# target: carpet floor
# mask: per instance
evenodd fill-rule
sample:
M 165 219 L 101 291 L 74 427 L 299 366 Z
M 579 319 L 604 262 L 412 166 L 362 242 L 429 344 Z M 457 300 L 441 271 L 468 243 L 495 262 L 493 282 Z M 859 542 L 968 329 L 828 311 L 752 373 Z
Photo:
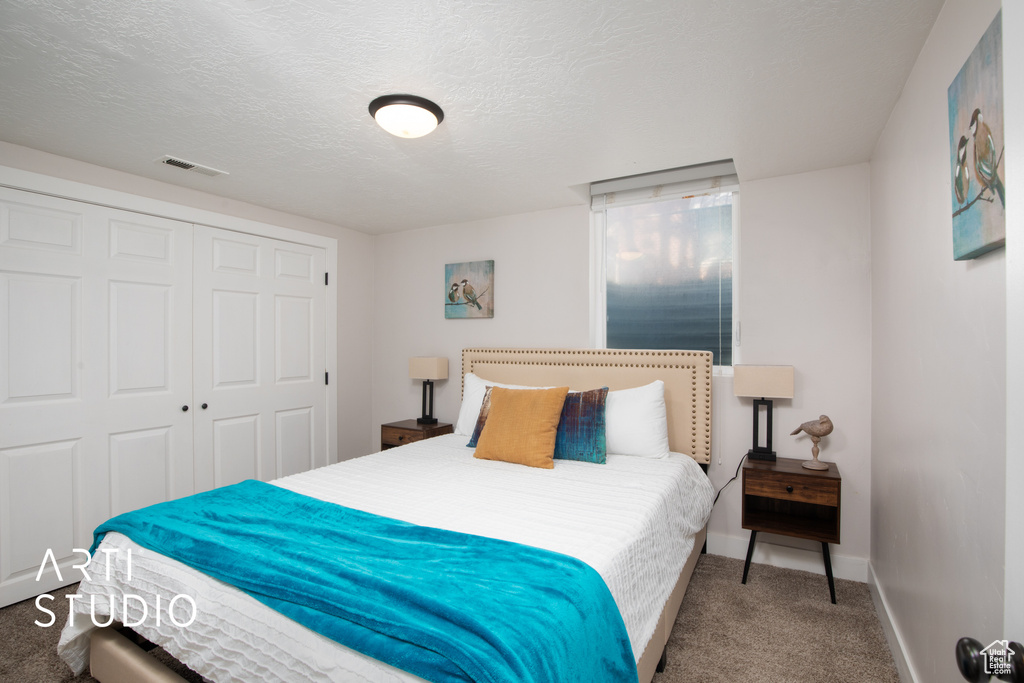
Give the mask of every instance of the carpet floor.
M 837 605 L 830 603 L 826 580 L 822 575 L 752 564 L 747 585 L 741 585 L 742 561 L 708 554 L 699 560 L 668 645 L 668 663 L 665 672 L 656 675 L 653 683 L 846 683 L 898 683 L 899 680 L 866 584 L 836 579 Z M 54 627 L 40 628 L 34 622 L 45 617 L 31 599 L 0 610 L 0 683 L 89 683 L 95 680 L 87 674 L 75 677 L 55 652 L 60 630 L 67 617 L 67 602 L 63 596 L 75 586 L 52 592 L 56 599 L 46 605 L 58 616 Z M 159 649 L 153 654 L 190 680 L 200 679 Z
M 837 605 L 832 605 L 825 576 L 752 563 L 746 585 L 741 584 L 743 561 L 707 554 L 698 563 L 669 640 L 667 669 L 654 677 L 654 683 L 899 683 L 899 677 L 866 583 L 835 579 Z

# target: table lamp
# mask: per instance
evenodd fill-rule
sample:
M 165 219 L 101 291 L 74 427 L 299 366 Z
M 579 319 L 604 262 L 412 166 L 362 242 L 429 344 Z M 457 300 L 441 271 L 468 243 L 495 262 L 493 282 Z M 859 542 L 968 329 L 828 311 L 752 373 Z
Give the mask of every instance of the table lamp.
M 409 378 L 423 380 L 422 407 L 422 416 L 416 420 L 418 424 L 435 424 L 439 421 L 432 416 L 433 406 L 433 380 L 444 379 L 448 378 L 448 359 L 444 357 L 414 357 L 409 359 Z
M 753 397 L 753 446 L 748 452 L 749 459 L 772 461 L 776 461 L 776 453 L 772 449 L 773 413 L 773 398 L 785 398 L 792 399 L 794 395 L 794 370 L 793 366 L 767 365 L 734 365 L 734 395 L 738 397 Z M 766 441 L 765 446 L 760 446 L 759 422 L 760 406 L 765 406 L 767 410 Z

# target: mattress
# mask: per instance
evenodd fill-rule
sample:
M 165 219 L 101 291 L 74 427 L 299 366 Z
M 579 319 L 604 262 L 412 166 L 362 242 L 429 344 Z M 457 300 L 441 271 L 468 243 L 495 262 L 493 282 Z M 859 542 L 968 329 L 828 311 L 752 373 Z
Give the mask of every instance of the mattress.
M 705 474 L 691 458 L 680 454 L 661 459 L 609 455 L 605 465 L 558 460 L 551 471 L 473 458 L 465 436 L 446 435 L 273 481 L 275 485 L 315 498 L 417 524 L 503 539 L 574 556 L 592 566 L 604 579 L 622 615 L 636 660 L 642 654 L 693 544 L 710 513 L 713 490 Z M 60 639 L 59 653 L 77 673 L 85 669 L 88 659 L 88 633 L 109 614 L 117 621 L 142 622 L 133 629 L 205 677 L 216 682 L 264 680 L 300 681 L 333 680 L 382 682 L 421 680 L 320 636 L 263 605 L 241 591 L 137 545 L 121 534 L 109 533 L 93 559 Z M 196 603 L 195 620 L 186 627 L 178 627 L 193 616 L 189 601 L 174 596 L 187 596 Z M 141 603 L 147 604 L 144 620 Z

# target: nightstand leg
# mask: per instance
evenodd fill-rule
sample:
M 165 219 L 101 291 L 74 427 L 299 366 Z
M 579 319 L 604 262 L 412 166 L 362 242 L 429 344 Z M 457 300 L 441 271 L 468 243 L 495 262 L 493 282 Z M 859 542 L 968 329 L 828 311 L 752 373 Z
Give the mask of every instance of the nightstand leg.
M 752 529 L 751 533 L 746 557 L 742 580 L 742 584 L 746 584 L 749 569 L 751 562 L 757 531 Z
M 836 604 L 835 589 L 829 550 L 827 542 L 822 542 L 823 555 L 825 568 L 831 597 L 832 604 Z

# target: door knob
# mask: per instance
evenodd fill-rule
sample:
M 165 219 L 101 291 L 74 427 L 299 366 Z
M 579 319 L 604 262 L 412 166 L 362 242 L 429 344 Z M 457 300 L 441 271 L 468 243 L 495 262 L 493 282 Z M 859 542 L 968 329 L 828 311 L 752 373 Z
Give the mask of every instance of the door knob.
M 202 405 L 201 403 L 201 407 L 204 411 L 205 410 L 208 408 L 208 404 L 207 403 L 203 403 Z
M 183 405 L 181 409 L 183 412 L 187 412 L 189 409 L 188 405 Z
M 1024 678 L 1024 647 L 1020 643 L 999 639 L 983 649 L 981 642 L 973 638 L 965 637 L 959 640 L 955 647 L 957 665 L 964 679 L 973 683 L 979 683 L 990 680 L 991 675 L 995 675 L 997 679 L 1016 683 Z

